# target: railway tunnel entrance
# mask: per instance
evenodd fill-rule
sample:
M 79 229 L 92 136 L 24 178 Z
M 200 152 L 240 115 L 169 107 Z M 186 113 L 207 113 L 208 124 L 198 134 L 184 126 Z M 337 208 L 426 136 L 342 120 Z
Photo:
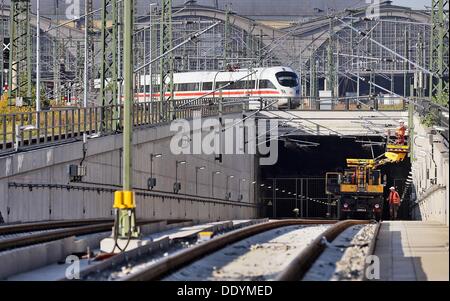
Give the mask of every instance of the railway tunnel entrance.
M 346 158 L 369 159 L 376 158 L 385 152 L 385 142 L 380 136 L 343 138 L 336 136 L 295 136 L 286 141 L 279 141 L 279 157 L 276 165 L 260 167 L 260 201 L 262 205 L 262 215 L 271 218 L 291 218 L 296 216 L 313 218 L 337 218 L 339 208 L 336 196 L 326 194 L 325 183 L 326 172 L 343 172 L 347 165 Z M 389 219 L 389 208 L 387 200 L 390 186 L 395 186 L 400 195 L 403 195 L 404 184 L 409 174 L 411 167 L 411 163 L 408 157 L 403 161 L 399 163 L 391 163 L 381 166 L 381 172 L 384 177 L 383 208 L 382 219 Z M 409 200 L 404 197 L 399 212 L 398 219 L 410 219 L 409 209 L 410 205 Z

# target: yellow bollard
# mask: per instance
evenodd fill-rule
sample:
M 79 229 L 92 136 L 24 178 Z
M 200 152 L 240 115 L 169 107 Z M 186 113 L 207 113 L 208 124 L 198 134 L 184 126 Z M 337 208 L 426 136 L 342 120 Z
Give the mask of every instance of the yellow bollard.
M 123 201 L 124 201 L 123 203 L 126 209 L 131 209 L 135 208 L 134 193 L 135 192 L 129 191 L 124 191 L 123 193 L 124 197 Z
M 117 209 L 124 209 L 127 207 L 124 204 L 124 195 L 123 191 L 115 191 L 114 196 L 114 203 L 113 207 Z

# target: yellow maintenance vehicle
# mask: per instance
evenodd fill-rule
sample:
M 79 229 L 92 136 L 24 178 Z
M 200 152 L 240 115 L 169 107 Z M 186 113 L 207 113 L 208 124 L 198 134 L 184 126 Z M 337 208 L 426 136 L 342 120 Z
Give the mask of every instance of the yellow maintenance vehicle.
M 360 217 L 365 218 L 371 218 L 380 220 L 383 208 L 383 198 L 384 188 L 386 184 L 386 178 L 382 176 L 381 171 L 379 167 L 388 163 L 395 163 L 403 161 L 406 157 L 409 151 L 408 145 L 387 144 L 386 152 L 374 159 L 347 159 L 347 168 L 343 173 L 333 172 L 326 173 L 326 194 L 337 196 L 339 218 L 343 219 Z

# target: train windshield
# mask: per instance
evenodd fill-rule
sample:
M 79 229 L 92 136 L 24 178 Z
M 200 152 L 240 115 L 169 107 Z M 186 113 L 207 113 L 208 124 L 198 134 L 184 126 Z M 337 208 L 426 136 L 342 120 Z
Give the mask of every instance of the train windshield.
M 285 87 L 295 87 L 299 85 L 298 77 L 295 73 L 291 72 L 278 72 L 276 75 L 279 84 Z

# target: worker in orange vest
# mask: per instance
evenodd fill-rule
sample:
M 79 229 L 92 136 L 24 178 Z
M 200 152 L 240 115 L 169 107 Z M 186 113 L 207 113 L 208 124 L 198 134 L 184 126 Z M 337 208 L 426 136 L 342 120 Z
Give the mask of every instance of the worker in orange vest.
M 396 131 L 396 137 L 397 139 L 396 144 L 400 145 L 404 145 L 405 141 L 406 127 L 403 120 L 399 120 L 399 124 L 400 124 Z
M 395 187 L 390 187 L 390 192 L 388 200 L 389 201 L 390 215 L 390 219 L 393 220 L 397 219 L 397 214 L 400 204 L 401 200 L 399 194 L 396 190 Z

